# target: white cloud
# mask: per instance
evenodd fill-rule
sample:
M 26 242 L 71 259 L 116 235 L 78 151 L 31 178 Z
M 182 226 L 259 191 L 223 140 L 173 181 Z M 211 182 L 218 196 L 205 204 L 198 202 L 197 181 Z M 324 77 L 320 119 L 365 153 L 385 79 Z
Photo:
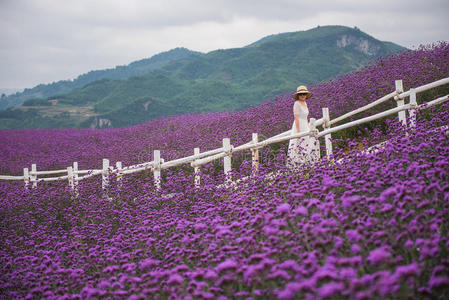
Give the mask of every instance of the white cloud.
M 38 84 L 73 78 L 90 70 L 109 68 L 129 63 L 177 47 L 186 47 L 192 50 L 206 52 L 221 48 L 242 47 L 270 34 L 311 29 L 319 25 L 336 25 L 357 26 L 363 31 L 381 40 L 394 42 L 404 46 L 410 47 L 442 40 L 449 40 L 449 0 L 416 1 L 412 0 L 388 1 L 384 0 L 372 1 L 346 0 L 342 1 L 250 0 L 188 0 L 64 0 L 0 0 L 0 87 L 13 88 L 32 87 Z

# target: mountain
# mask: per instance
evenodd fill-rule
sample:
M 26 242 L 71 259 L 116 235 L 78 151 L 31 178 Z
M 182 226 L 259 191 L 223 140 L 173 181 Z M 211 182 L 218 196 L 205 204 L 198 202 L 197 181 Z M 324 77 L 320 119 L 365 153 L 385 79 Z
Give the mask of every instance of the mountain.
M 9 107 L 22 105 L 26 100 L 35 99 L 45 99 L 58 95 L 68 93 L 75 89 L 81 88 L 92 82 L 103 79 L 107 79 L 118 80 L 125 79 L 152 71 L 160 68 L 173 61 L 192 56 L 200 56 L 205 54 L 199 52 L 191 51 L 185 48 L 176 48 L 169 51 L 160 53 L 149 58 L 133 62 L 125 66 L 118 66 L 112 69 L 98 70 L 88 72 L 79 76 L 73 80 L 63 80 L 49 84 L 42 84 L 30 89 L 26 89 L 22 92 L 18 92 L 12 95 L 2 98 L 0 102 L 0 109 L 5 109 Z
M 178 114 L 241 109 L 258 104 L 280 94 L 293 91 L 297 85 L 316 83 L 358 69 L 373 60 L 406 49 L 390 42 L 382 42 L 355 28 L 340 26 L 322 26 L 309 30 L 272 35 L 241 48 L 215 50 L 203 55 L 198 54 L 171 61 L 159 68 L 144 74 L 120 80 L 104 79 L 90 83 L 81 88 L 56 96 L 26 101 L 22 107 L 9 109 L 0 113 L 1 128 L 25 128 L 34 127 L 38 124 L 43 127 L 90 127 L 95 128 L 128 126 L 144 122 L 150 119 Z

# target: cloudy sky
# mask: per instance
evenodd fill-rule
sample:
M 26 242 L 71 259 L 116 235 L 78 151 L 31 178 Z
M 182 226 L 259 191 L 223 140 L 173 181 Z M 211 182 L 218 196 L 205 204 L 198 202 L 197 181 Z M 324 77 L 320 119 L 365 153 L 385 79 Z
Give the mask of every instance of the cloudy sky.
M 0 0 L 0 88 L 31 88 L 38 84 L 76 78 L 80 74 L 93 70 L 109 68 L 130 63 L 176 47 L 184 47 L 201 52 L 244 46 L 270 34 L 307 30 L 320 25 L 337 25 L 356 26 L 366 33 L 380 40 L 393 42 L 412 49 L 420 45 L 440 41 L 449 41 L 449 0 L 365 0 L 347 0 L 343 1 L 327 0 L 180 0 Z

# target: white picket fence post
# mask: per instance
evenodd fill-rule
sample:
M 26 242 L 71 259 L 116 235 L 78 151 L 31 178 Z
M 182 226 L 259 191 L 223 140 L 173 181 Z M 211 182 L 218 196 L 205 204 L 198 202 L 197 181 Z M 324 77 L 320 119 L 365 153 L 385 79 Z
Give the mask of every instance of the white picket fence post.
M 74 189 L 77 195 L 78 193 L 78 187 L 79 183 L 78 174 L 79 169 L 78 168 L 78 162 L 73 162 L 73 175 Z
M 396 80 L 395 83 L 396 91 L 399 95 L 400 94 L 404 92 L 403 88 L 403 84 L 402 80 Z M 406 118 L 406 114 L 405 111 L 399 111 L 398 113 L 399 121 L 405 126 L 407 126 Z M 403 106 L 405 104 L 404 99 L 401 99 L 397 96 L 395 96 L 395 99 L 397 103 L 397 107 Z
M 200 172 L 200 167 L 198 166 L 196 167 L 194 167 L 194 172 L 195 176 L 194 183 L 196 188 L 199 188 L 200 186 L 201 181 Z M 198 148 L 194 148 L 194 156 L 199 155 L 200 153 L 200 149 Z
M 123 174 L 121 173 L 122 167 L 122 163 L 121 161 L 117 161 L 116 164 L 117 174 L 116 181 L 117 181 L 119 186 L 121 186 L 121 182 Z
M 154 173 L 153 171 L 154 177 L 154 184 L 157 190 L 160 190 L 161 188 L 161 161 L 160 150 L 154 150 L 153 156 L 154 166 Z
M 329 110 L 327 107 L 323 107 L 325 108 L 322 108 L 323 117 L 324 121 L 323 126 L 324 130 L 328 129 L 331 127 L 330 124 L 330 119 Z M 325 136 L 326 154 L 328 158 L 333 152 L 333 150 L 331 138 L 331 134 L 327 134 Z
M 32 164 L 31 169 L 30 180 L 32 184 L 32 188 L 36 188 L 37 186 L 37 176 L 36 171 L 37 173 L 37 168 L 36 164 Z
M 70 187 L 72 191 L 75 191 L 74 174 L 73 167 L 69 166 L 71 167 L 67 167 L 68 180 L 69 184 Z
M 110 173 L 109 164 L 109 160 L 107 159 L 103 159 L 102 179 L 102 188 L 103 190 L 107 188 L 109 184 L 109 177 Z
M 252 174 L 254 175 L 258 172 L 259 168 L 259 149 L 257 148 L 253 148 L 251 149 L 252 155 Z M 257 144 L 258 142 L 258 135 L 257 133 L 253 133 L 252 136 L 252 143 Z
M 226 181 L 229 182 L 232 180 L 231 175 L 230 173 L 232 168 L 231 164 L 231 160 L 232 154 L 230 153 L 232 148 L 231 144 L 230 143 L 230 139 L 228 138 L 224 138 L 223 141 L 223 150 L 225 153 L 229 153 L 228 155 L 223 158 L 224 166 L 224 173 L 226 177 Z
M 25 188 L 28 188 L 29 187 L 30 179 L 29 170 L 28 168 L 24 168 L 23 170 L 24 182 Z
M 78 197 L 79 195 L 78 184 L 79 186 L 78 173 L 78 162 L 73 162 L 73 167 L 68 167 L 67 170 L 69 185 L 74 193 L 75 197 Z
M 410 126 L 411 128 L 415 128 L 416 126 L 416 110 L 413 108 L 412 107 L 409 111 L 410 121 Z M 410 91 L 410 104 L 416 107 L 417 105 L 416 91 L 413 87 Z

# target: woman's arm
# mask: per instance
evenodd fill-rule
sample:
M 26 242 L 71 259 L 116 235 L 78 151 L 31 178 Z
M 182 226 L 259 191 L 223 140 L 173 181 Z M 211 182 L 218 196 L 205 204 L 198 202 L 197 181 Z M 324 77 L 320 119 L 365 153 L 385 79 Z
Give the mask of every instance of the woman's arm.
M 295 114 L 294 115 L 295 125 L 298 133 L 300 132 L 299 119 L 299 115 Z
M 295 102 L 293 106 L 294 121 L 297 132 L 300 132 L 299 120 L 300 110 L 300 105 L 298 101 L 295 101 Z

